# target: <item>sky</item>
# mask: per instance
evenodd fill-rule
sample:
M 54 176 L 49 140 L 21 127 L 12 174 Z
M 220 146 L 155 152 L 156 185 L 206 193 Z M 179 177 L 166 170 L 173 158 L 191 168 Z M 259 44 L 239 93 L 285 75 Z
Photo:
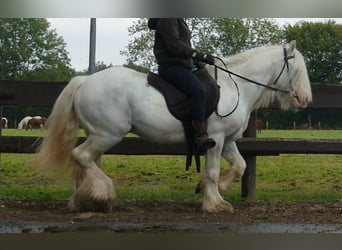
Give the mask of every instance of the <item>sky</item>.
M 101 61 L 108 65 L 123 65 L 126 61 L 126 57 L 120 55 L 120 51 L 125 50 L 129 42 L 133 37 L 128 35 L 128 27 L 132 26 L 138 19 L 136 18 L 97 18 L 96 23 L 96 62 Z M 88 69 L 89 63 L 89 46 L 90 24 L 90 18 L 48 18 L 51 29 L 55 29 L 58 35 L 63 37 L 71 62 L 71 67 L 78 71 Z M 295 24 L 295 23 L 303 20 L 308 21 L 320 21 L 318 22 L 329 20 L 322 18 L 274 18 L 281 26 L 287 24 Z M 342 18 L 335 18 L 336 23 L 342 24 Z
M 110 64 L 115 65 L 121 65 L 126 62 L 126 58 L 120 55 L 120 51 L 124 50 L 132 38 L 128 34 L 128 27 L 132 25 L 137 19 L 131 18 L 98 18 L 96 21 L 96 62 L 101 61 L 108 65 Z M 50 28 L 56 30 L 58 36 L 62 36 L 66 45 L 66 49 L 69 53 L 69 57 L 71 58 L 71 67 L 79 71 L 86 69 L 88 69 L 89 63 L 90 18 L 49 18 L 47 19 L 50 24 Z

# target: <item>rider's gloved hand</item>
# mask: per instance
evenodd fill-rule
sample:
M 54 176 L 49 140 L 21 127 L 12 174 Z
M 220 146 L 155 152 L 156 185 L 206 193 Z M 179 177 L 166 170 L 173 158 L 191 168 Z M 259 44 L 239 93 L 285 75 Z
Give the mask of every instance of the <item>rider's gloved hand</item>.
M 192 58 L 193 58 L 199 61 L 206 63 L 210 65 L 214 65 L 215 64 L 215 60 L 213 56 L 209 54 L 206 54 L 196 51 L 192 54 Z

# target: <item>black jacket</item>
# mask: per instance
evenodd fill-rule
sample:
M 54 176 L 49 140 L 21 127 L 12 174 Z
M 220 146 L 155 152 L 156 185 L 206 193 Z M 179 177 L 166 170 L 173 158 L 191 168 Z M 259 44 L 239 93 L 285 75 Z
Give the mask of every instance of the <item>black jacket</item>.
M 193 61 L 191 57 L 195 49 L 192 48 L 191 43 L 191 36 L 190 31 L 184 19 L 178 18 L 171 19 L 165 18 L 151 18 L 148 22 L 149 28 L 155 30 L 154 53 L 158 64 L 162 64 L 165 63 L 182 65 L 187 68 L 192 69 L 193 67 Z

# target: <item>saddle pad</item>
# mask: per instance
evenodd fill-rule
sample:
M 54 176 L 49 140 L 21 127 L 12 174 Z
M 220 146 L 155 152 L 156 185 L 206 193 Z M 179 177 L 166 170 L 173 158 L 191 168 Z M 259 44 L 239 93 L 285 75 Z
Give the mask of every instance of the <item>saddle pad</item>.
M 162 93 L 166 101 L 168 109 L 173 116 L 179 120 L 183 122 L 187 122 L 191 121 L 191 116 L 190 101 L 189 97 L 170 84 L 166 81 L 162 79 L 159 75 L 150 71 L 147 77 L 148 83 Z M 203 68 L 194 72 L 196 76 L 200 79 L 205 88 L 207 92 L 207 110 L 206 117 L 208 117 L 212 114 L 216 107 L 219 100 L 219 87 L 216 82 L 209 74 L 205 68 Z

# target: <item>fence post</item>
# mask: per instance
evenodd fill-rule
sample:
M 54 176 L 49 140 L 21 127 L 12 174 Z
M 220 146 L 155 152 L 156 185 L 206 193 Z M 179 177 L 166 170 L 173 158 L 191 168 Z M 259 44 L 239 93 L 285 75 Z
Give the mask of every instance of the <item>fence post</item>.
M 242 178 L 241 191 L 241 198 L 245 200 L 250 200 L 252 201 L 256 199 L 256 156 L 248 155 L 243 155 L 247 165 L 245 172 Z M 249 123 L 247 128 L 243 135 L 243 137 L 256 137 L 256 126 L 257 112 L 253 111 L 250 116 Z

